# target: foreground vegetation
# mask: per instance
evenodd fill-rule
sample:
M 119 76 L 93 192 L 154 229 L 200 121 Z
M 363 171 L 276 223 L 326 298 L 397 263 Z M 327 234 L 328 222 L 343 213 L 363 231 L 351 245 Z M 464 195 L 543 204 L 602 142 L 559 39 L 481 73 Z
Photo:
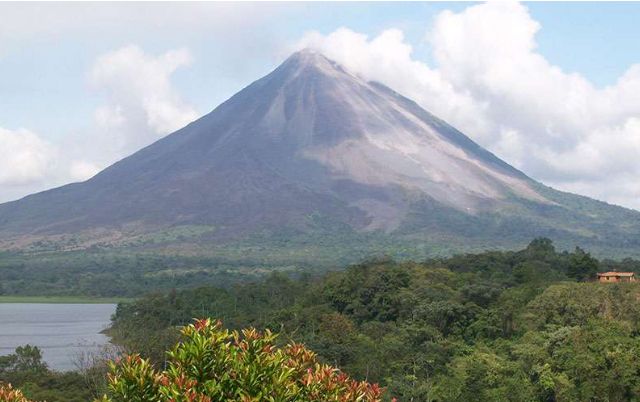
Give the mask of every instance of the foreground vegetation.
M 135 353 L 109 363 L 110 370 L 105 394 L 97 402 L 211 402 L 215 401 L 226 402 L 274 401 L 283 402 L 307 401 L 328 402 L 379 402 L 384 391 L 379 386 L 362 381 L 355 381 L 339 370 L 318 362 L 316 355 L 300 344 L 289 344 L 279 349 L 274 343 L 276 336 L 269 331 L 262 333 L 252 328 L 233 332 L 222 329 L 222 324 L 208 319 L 202 319 L 181 329 L 181 340 L 167 355 L 169 359 L 166 370 L 158 371 L 149 362 Z M 19 371 L 21 376 L 50 375 L 41 361 L 38 348 L 28 346 L 20 348 L 3 363 L 13 363 L 13 376 Z M 24 394 L 10 385 L 0 383 L 0 402 L 29 402 Z M 76 396 L 58 395 L 49 393 L 49 397 L 64 400 L 73 400 Z
M 278 272 L 262 280 L 228 286 L 170 290 L 119 305 L 110 331 L 114 340 L 129 354 L 139 354 L 149 367 L 143 370 L 136 359 L 113 371 L 120 376 L 140 370 L 160 376 L 175 363 L 175 356 L 166 354 L 181 338 L 179 327 L 191 323 L 194 316 L 220 318 L 231 331 L 249 327 L 281 333 L 272 346 L 285 351 L 289 343 L 302 343 L 317 353 L 318 363 L 337 367 L 358 381 L 376 382 L 387 389 L 385 400 L 419 401 L 640 401 L 640 283 L 602 284 L 591 281 L 597 271 L 620 270 L 640 272 L 639 261 L 599 261 L 583 250 L 559 253 L 548 239 L 537 239 L 524 249 L 516 252 L 493 251 L 417 262 L 397 262 L 388 258 L 375 259 L 318 277 L 301 274 L 293 278 Z M 42 399 L 26 381 L 11 381 L 31 399 Z M 103 379 L 102 385 L 90 387 L 90 395 L 104 394 L 107 386 Z M 48 402 L 82 400 L 76 399 L 47 396 Z M 112 379 L 110 397 L 118 400 Z M 0 371 L 0 381 L 7 381 L 7 371 Z M 64 389 L 58 382 L 48 391 Z
M 100 401 L 107 402 L 156 401 L 195 401 L 204 402 L 221 401 L 236 402 L 262 401 L 375 402 L 381 400 L 382 390 L 376 385 L 352 380 L 347 375 L 332 367 L 318 363 L 315 354 L 300 344 L 289 344 L 282 348 L 274 346 L 275 335 L 268 331 L 261 333 L 252 328 L 233 332 L 223 330 L 220 322 L 213 323 L 208 319 L 202 319 L 181 329 L 181 341 L 168 354 L 168 368 L 160 372 L 154 370 L 150 363 L 136 355 L 129 355 L 118 363 L 111 363 L 108 392 Z

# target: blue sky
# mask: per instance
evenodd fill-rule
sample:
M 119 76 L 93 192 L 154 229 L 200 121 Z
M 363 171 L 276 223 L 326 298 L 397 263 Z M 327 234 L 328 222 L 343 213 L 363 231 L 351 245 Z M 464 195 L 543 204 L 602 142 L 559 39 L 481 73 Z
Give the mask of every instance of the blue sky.
M 455 92 L 455 98 L 441 98 L 441 102 L 466 104 L 470 107 L 435 110 L 480 143 L 534 177 L 552 185 L 632 207 L 639 207 L 640 189 L 632 182 L 640 168 L 630 156 L 626 166 L 615 160 L 618 150 L 612 149 L 597 155 L 597 171 L 577 167 L 607 138 L 626 138 L 636 145 L 635 117 L 640 117 L 640 102 L 617 87 L 614 96 L 605 91 L 640 61 L 640 3 L 612 2 L 530 3 L 495 14 L 481 3 L 329 3 L 226 4 L 130 3 L 0 3 L 0 131 L 0 152 L 26 155 L 3 169 L 9 173 L 0 176 L 0 201 L 17 198 L 25 194 L 86 177 L 174 129 L 170 121 L 154 122 L 147 105 L 142 105 L 154 91 L 153 83 L 161 82 L 159 111 L 169 109 L 177 124 L 206 113 L 247 84 L 272 70 L 289 52 L 304 43 L 313 43 L 331 54 L 330 34 L 347 27 L 349 35 L 365 34 L 370 42 L 387 30 L 404 34 L 398 44 L 411 46 L 410 62 L 422 64 Z M 473 32 L 489 32 L 483 43 L 489 54 L 493 46 L 519 52 L 530 37 L 536 44 L 520 61 L 529 66 L 513 72 L 513 76 L 541 67 L 542 86 L 566 88 L 564 93 L 542 92 L 529 97 L 497 88 L 492 82 L 475 80 L 465 74 L 482 74 L 488 62 L 469 61 L 441 47 L 448 41 L 446 24 L 458 25 L 465 36 L 460 46 L 473 46 Z M 603 100 L 596 105 L 580 107 L 579 114 L 619 100 L 625 113 L 604 115 L 588 125 L 562 121 L 555 110 L 541 111 L 534 116 L 520 116 L 502 104 L 509 101 L 523 108 L 544 103 L 544 97 L 557 96 L 571 98 L 591 91 Z M 359 59 L 339 60 L 362 74 L 403 88 L 413 88 L 409 79 L 422 80 L 418 74 L 400 82 L 388 72 L 362 67 L 374 49 L 362 47 Z M 433 97 L 439 94 L 432 85 L 408 94 L 433 111 Z M 156 65 L 167 52 L 184 51 L 169 72 Z M 520 23 L 532 27 L 520 42 L 512 41 L 507 29 L 517 29 Z M 522 143 L 536 142 L 536 157 L 523 156 Z M 128 88 L 140 80 L 140 74 L 151 81 L 128 94 Z M 625 180 L 601 187 L 612 180 L 601 173 L 625 175 Z M 465 111 L 483 109 L 477 124 Z M 111 116 L 108 124 L 96 117 L 100 110 Z M 568 165 L 554 164 L 553 156 L 566 160 Z M 537 129 L 526 125 L 533 120 L 542 121 Z M 570 84 L 575 74 L 586 83 Z M 34 158 L 23 167 L 13 168 L 27 158 Z M 309 40 L 309 31 L 316 31 L 317 39 Z M 118 65 L 117 71 L 98 64 Z M 457 70 L 456 66 L 469 62 L 468 68 Z M 554 68 L 562 72 L 562 77 L 555 77 Z M 468 9 L 478 7 L 477 17 Z M 125 116 L 112 117 L 116 110 Z M 157 80 L 147 76 L 158 73 Z M 148 69 L 137 67 L 144 62 Z

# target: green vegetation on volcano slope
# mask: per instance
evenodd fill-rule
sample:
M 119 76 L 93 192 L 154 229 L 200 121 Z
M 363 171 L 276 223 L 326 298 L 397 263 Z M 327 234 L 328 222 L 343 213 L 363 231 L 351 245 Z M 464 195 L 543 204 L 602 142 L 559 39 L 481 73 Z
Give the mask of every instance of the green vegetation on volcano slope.
M 297 271 L 298 267 L 290 265 L 273 265 L 242 261 L 230 262 L 222 258 L 214 257 L 193 257 L 189 256 L 105 251 L 93 252 L 76 251 L 61 253 L 24 254 L 18 253 L 0 255 L 0 298 L 29 297 L 57 297 L 66 298 L 71 296 L 83 298 L 134 298 L 152 291 L 167 291 L 173 288 L 188 288 L 205 284 L 215 284 L 219 286 L 230 286 L 235 283 L 255 279 L 273 271 Z
M 525 247 L 529 240 L 517 234 L 507 242 L 491 242 L 491 231 L 509 232 L 513 222 L 491 223 L 482 217 L 471 226 L 462 221 L 436 214 L 445 221 L 438 223 L 454 228 L 450 236 L 438 234 L 413 236 L 411 227 L 400 228 L 398 235 L 389 236 L 379 232 L 357 233 L 344 227 L 337 229 L 335 224 L 317 216 L 312 216 L 314 232 L 305 234 L 291 231 L 265 232 L 227 244 L 206 243 L 162 244 L 155 248 L 138 247 L 122 248 L 107 246 L 96 246 L 86 250 L 60 251 L 0 252 L 0 296 L 71 296 L 104 297 L 137 297 L 148 292 L 190 288 L 207 285 L 227 288 L 237 283 L 257 280 L 272 272 L 285 272 L 296 277 L 306 272 L 319 274 L 373 257 L 388 256 L 397 261 L 421 260 L 446 257 L 462 252 L 478 253 L 487 249 L 503 250 Z M 616 247 L 605 251 L 590 246 L 589 250 L 598 256 L 629 255 L 615 252 Z M 557 248 L 572 249 L 572 244 L 562 243 Z M 453 232 L 461 232 L 464 228 L 466 237 L 456 237 Z M 527 221 L 518 225 L 528 226 Z
M 346 271 L 329 273 L 321 278 L 302 277 L 296 280 L 277 273 L 259 282 L 237 285 L 227 289 L 208 287 L 150 295 L 133 303 L 119 305 L 111 331 L 117 342 L 162 364 L 165 357 L 163 351 L 176 340 L 176 326 L 188 323 L 194 317 L 210 316 L 223 319 L 232 329 L 251 326 L 276 330 L 282 334 L 281 339 L 302 342 L 319 353 L 321 359 L 344 370 L 355 378 L 381 383 L 399 400 L 430 401 L 633 401 L 640 395 L 640 370 L 637 365 L 640 347 L 640 285 L 636 283 L 607 285 L 581 281 L 593 277 L 596 271 L 613 269 L 638 270 L 638 262 L 630 260 L 617 263 L 598 261 L 579 248 L 570 253 L 556 251 L 549 240 L 539 238 L 519 252 L 490 252 L 446 258 L 417 263 L 379 259 L 349 267 Z

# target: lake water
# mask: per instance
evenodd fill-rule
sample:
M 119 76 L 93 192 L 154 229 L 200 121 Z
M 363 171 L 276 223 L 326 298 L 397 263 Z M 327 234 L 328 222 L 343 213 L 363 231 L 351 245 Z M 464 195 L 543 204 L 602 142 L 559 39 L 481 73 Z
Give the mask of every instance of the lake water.
M 110 318 L 116 308 L 116 304 L 58 304 L 0 303 L 0 355 L 12 354 L 16 347 L 26 344 L 37 346 L 43 351 L 43 357 L 51 369 L 62 370 L 72 370 L 76 369 L 74 362 L 78 355 L 84 352 L 90 352 L 99 350 L 108 343 L 108 338 L 100 332 L 110 325 Z

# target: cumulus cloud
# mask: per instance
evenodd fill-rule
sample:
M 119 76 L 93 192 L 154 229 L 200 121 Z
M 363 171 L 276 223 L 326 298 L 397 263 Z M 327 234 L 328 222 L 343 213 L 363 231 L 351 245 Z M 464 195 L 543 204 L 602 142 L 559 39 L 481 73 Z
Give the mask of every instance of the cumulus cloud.
M 433 51 L 435 63 L 430 65 L 414 58 L 412 48 L 399 29 L 390 29 L 373 38 L 344 28 L 326 35 L 313 32 L 306 35 L 295 47 L 313 46 L 365 78 L 384 83 L 415 100 L 427 109 L 456 126 L 481 144 L 535 178 L 564 190 L 573 191 L 640 209 L 640 164 L 636 158 L 640 153 L 640 65 L 631 66 L 615 85 L 599 89 L 580 74 L 567 72 L 552 64 L 537 52 L 535 35 L 543 27 L 531 17 L 526 6 L 513 2 L 491 2 L 472 6 L 458 13 L 447 11 L 440 13 L 425 37 Z
M 0 160 L 0 185 L 7 186 L 25 185 L 32 184 L 43 179 L 47 176 L 47 171 L 56 155 L 55 147 L 34 133 L 25 129 L 11 130 L 0 127 Z
M 100 167 L 88 161 L 82 160 L 77 160 L 71 162 L 69 169 L 69 174 L 72 181 L 84 181 L 94 176 L 101 170 Z
M 158 56 L 147 54 L 136 45 L 129 45 L 98 57 L 89 74 L 89 80 L 92 87 L 106 95 L 107 103 L 96 110 L 95 121 L 115 153 L 120 156 L 124 153 L 131 152 L 193 121 L 198 115 L 192 106 L 183 101 L 172 86 L 171 76 L 178 68 L 189 65 L 193 60 L 187 49 L 170 50 Z
M 0 179 L 0 202 L 8 201 L 53 186 L 61 185 L 67 183 L 87 180 L 99 171 L 99 167 L 88 161 L 74 158 L 74 155 L 68 152 L 62 147 L 46 140 L 40 135 L 24 128 L 13 130 L 0 127 Z

